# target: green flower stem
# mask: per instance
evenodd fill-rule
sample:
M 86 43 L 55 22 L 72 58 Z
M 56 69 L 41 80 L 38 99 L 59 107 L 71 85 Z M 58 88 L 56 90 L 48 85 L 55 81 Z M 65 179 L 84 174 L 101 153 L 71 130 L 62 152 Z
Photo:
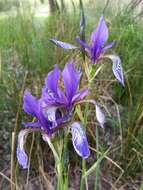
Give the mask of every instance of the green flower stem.
M 68 188 L 68 164 L 66 160 L 67 153 L 68 149 L 67 151 L 68 139 L 68 132 L 66 131 L 64 131 L 63 138 L 61 144 L 59 144 L 59 141 L 56 141 L 57 148 L 58 154 L 60 159 L 59 160 L 56 164 L 57 172 L 57 190 L 67 190 Z
M 92 89 L 92 88 L 94 77 L 97 71 L 96 72 L 96 68 L 97 70 L 96 65 L 92 66 L 91 68 L 85 67 L 85 73 L 89 74 L 87 75 L 88 81 L 88 88 L 91 89 Z M 80 190 L 84 190 L 84 182 L 87 182 L 87 178 L 85 177 L 86 175 L 85 176 L 86 172 L 86 162 L 83 158 L 82 163 L 82 173 L 81 177 Z M 86 128 L 88 120 L 88 112 L 89 106 L 87 103 L 85 109 L 84 114 L 84 118 L 82 122 L 84 123 L 85 129 L 86 131 Z M 99 164 L 96 168 L 96 175 L 95 186 L 95 190 L 97 190 L 97 188 L 99 180 L 99 172 L 100 168 Z M 99 139 L 98 132 L 98 128 L 96 125 L 96 145 L 97 151 L 100 151 L 99 150 Z M 97 161 L 99 157 L 99 156 L 98 152 L 97 153 Z
M 84 183 L 85 179 L 82 177 L 85 176 L 86 170 L 86 162 L 83 158 L 82 160 L 82 172 L 80 186 L 80 190 L 84 190 Z
M 94 190 L 99 190 L 99 186 L 98 188 L 100 177 L 100 164 L 98 164 L 95 171 L 96 175 L 94 187 Z M 99 150 L 99 135 L 98 126 L 96 126 L 96 148 L 97 152 L 96 157 L 97 155 L 97 161 L 100 157 Z
M 69 162 L 67 157 L 68 155 L 67 156 L 68 152 L 68 133 L 66 130 L 64 134 L 63 150 L 63 159 L 61 160 L 63 160 L 62 164 L 64 171 L 63 169 L 64 184 L 63 190 L 67 190 L 68 188 L 68 170 L 69 166 L 68 165 L 69 163 L 67 162 Z
M 88 85 L 89 89 L 92 89 L 92 86 L 95 75 L 100 71 L 101 67 L 100 67 L 97 69 L 96 65 L 92 65 L 91 69 L 90 67 L 89 80 Z M 99 190 L 99 186 L 100 174 L 100 164 L 98 164 L 95 171 L 96 175 L 94 187 L 94 190 Z M 97 162 L 99 158 L 100 158 L 99 149 L 99 135 L 98 126 L 96 126 L 96 148 L 97 152 L 96 157 L 97 155 Z
M 86 184 L 88 183 L 85 183 L 87 180 L 87 178 L 83 178 L 84 175 L 85 177 L 86 169 L 86 160 L 84 159 L 82 159 L 82 170 L 81 179 L 80 186 L 80 190 L 84 190 L 84 183 Z M 83 124 L 84 122 L 85 131 L 86 129 L 86 128 L 88 120 L 88 112 L 89 106 L 90 105 L 86 104 L 84 114 L 84 118 L 82 122 Z M 88 84 L 89 90 L 91 88 L 92 84 L 92 82 L 88 82 Z
M 59 146 L 61 145 L 56 146 L 57 141 L 55 144 L 51 142 L 51 139 L 47 136 L 45 136 L 45 140 L 48 144 L 53 153 L 55 161 L 55 163 L 57 171 L 57 190 L 63 190 L 63 174 L 62 176 L 63 170 L 62 163 L 60 154 L 59 150 L 61 150 L 60 147 Z M 59 148 L 56 149 L 55 147 L 59 147 Z
M 60 160 L 56 163 L 57 173 L 57 190 L 63 190 L 64 183 L 63 176 L 63 171 L 62 160 Z

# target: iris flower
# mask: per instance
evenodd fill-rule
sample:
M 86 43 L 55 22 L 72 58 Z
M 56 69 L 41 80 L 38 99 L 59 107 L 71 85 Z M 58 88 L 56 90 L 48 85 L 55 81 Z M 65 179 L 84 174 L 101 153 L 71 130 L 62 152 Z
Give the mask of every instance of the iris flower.
M 82 41 L 78 36 L 76 39 L 77 42 L 86 50 L 89 55 L 90 58 L 93 63 L 95 63 L 100 57 L 107 49 L 112 48 L 112 47 L 115 43 L 115 40 L 110 43 L 106 45 L 106 43 L 108 39 L 109 35 L 108 33 L 108 29 L 103 16 L 101 16 L 97 27 L 92 33 L 90 39 L 91 43 L 89 46 L 86 42 Z
M 105 119 L 104 115 L 101 110 L 99 106 L 95 101 L 91 100 L 84 100 L 85 97 L 89 92 L 88 88 L 79 91 L 78 88 L 81 74 L 75 69 L 73 62 L 70 62 L 65 65 L 63 72 L 61 73 L 56 64 L 53 71 L 49 72 L 45 80 L 45 84 L 42 90 L 41 98 L 37 99 L 36 97 L 32 96 L 30 92 L 26 90 L 23 97 L 23 108 L 26 113 L 31 115 L 37 120 L 32 122 L 23 122 L 28 128 L 21 130 L 18 136 L 17 157 L 20 165 L 24 168 L 28 168 L 28 157 L 25 151 L 24 146 L 27 134 L 36 131 L 40 131 L 44 141 L 46 136 L 49 138 L 54 133 L 64 124 L 64 126 L 69 126 L 71 130 L 72 137 L 72 141 L 74 148 L 78 155 L 85 159 L 90 156 L 90 151 L 88 145 L 87 138 L 81 123 L 78 121 L 72 122 L 74 123 L 69 122 L 72 116 L 73 109 L 77 103 L 82 103 L 86 102 L 93 103 L 96 107 L 96 116 L 99 123 L 101 127 L 103 127 Z M 63 85 L 60 85 L 60 79 L 62 78 Z M 60 87 L 64 86 L 64 88 Z
M 124 86 L 124 77 L 120 58 L 116 55 L 104 55 L 106 51 L 107 50 L 111 48 L 112 48 L 115 43 L 115 40 L 107 44 L 107 41 L 109 37 L 108 28 L 104 19 L 103 15 L 102 15 L 96 28 L 91 34 L 90 39 L 90 44 L 88 44 L 84 41 L 81 40 L 80 37 L 77 37 L 76 40 L 82 47 L 82 48 L 73 45 L 69 43 L 59 41 L 55 39 L 50 39 L 48 40 L 59 47 L 69 50 L 72 49 L 78 49 L 82 51 L 84 50 L 86 51 L 89 58 L 93 64 L 97 63 L 97 61 L 101 58 L 107 58 L 111 60 L 113 64 L 112 68 L 113 72 L 113 73 L 118 81 Z
M 77 37 L 76 40 L 82 47 L 86 50 L 92 62 L 95 63 L 106 50 L 110 48 L 115 44 L 115 40 L 110 43 L 106 45 L 106 43 L 108 39 L 109 35 L 108 32 L 108 28 L 106 24 L 103 16 L 101 16 L 98 24 L 96 29 L 92 32 L 90 39 L 91 44 L 87 44 L 84 40 L 83 42 L 80 38 L 81 37 Z M 55 39 L 49 39 L 49 41 L 50 41 L 56 45 L 65 49 L 75 49 L 80 48 L 69 43 L 59 41 Z
M 88 93 L 88 89 L 86 88 L 80 91 L 78 89 L 79 82 L 81 74 L 75 69 L 73 62 L 70 62 L 66 64 L 62 73 L 60 71 L 56 65 L 53 71 L 49 72 L 45 80 L 45 85 L 42 90 L 41 98 L 37 99 L 36 97 L 32 96 L 30 92 L 26 90 L 23 97 L 23 108 L 26 113 L 31 115 L 37 120 L 32 122 L 23 122 L 28 128 L 21 130 L 18 136 L 17 157 L 20 164 L 23 168 L 28 168 L 28 158 L 26 153 L 24 149 L 24 145 L 27 134 L 34 131 L 39 131 L 43 134 L 45 134 L 50 137 L 56 130 L 61 125 L 66 122 L 70 120 L 72 111 L 75 104 L 82 100 Z M 70 125 L 73 145 L 76 151 L 81 157 L 86 158 L 90 155 L 90 153 L 86 136 L 82 126 L 80 122 L 75 122 Z M 62 77 L 64 89 L 61 88 L 60 83 L 60 78 Z

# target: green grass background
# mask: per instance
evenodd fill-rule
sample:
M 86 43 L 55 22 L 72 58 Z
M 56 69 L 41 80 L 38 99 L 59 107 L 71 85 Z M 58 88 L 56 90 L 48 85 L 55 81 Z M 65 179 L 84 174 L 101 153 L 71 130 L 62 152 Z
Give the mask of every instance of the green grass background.
M 31 90 L 33 94 L 40 95 L 40 89 L 44 82 L 44 78 L 50 69 L 52 69 L 54 64 L 57 63 L 62 68 L 64 63 L 71 57 L 77 56 L 76 52 L 65 51 L 57 48 L 47 40 L 54 37 L 58 39 L 76 44 L 75 39 L 79 31 L 79 11 L 77 7 L 76 13 L 71 9 L 70 13 L 66 12 L 66 16 L 57 13 L 44 18 L 38 18 L 29 10 L 24 11 L 20 9 L 17 9 L 16 16 L 5 16 L 0 18 L 0 144 L 2 151 L 2 155 L 0 158 L 0 168 L 3 169 L 3 165 L 6 155 L 9 155 L 11 150 L 11 133 L 14 129 L 15 126 L 18 126 L 18 132 L 22 127 L 21 123 L 24 117 L 21 100 L 23 87 Z M 108 24 L 110 33 L 109 41 L 116 39 L 117 43 L 113 50 L 121 58 L 126 80 L 126 87 L 123 88 L 116 82 L 109 86 L 109 92 L 112 97 L 119 107 L 124 108 L 120 110 L 120 118 L 117 116 L 108 118 L 109 124 L 113 126 L 113 131 L 107 130 L 103 144 L 101 142 L 101 152 L 107 145 L 107 141 L 110 140 L 110 136 L 114 136 L 110 142 L 114 144 L 113 149 L 110 155 L 117 164 L 119 164 L 124 171 L 124 173 L 116 184 L 117 188 L 127 183 L 135 185 L 137 180 L 141 182 L 143 165 L 143 79 L 143 24 L 142 15 L 138 17 L 138 10 L 130 10 L 125 7 L 121 7 L 117 3 L 116 15 L 112 1 L 107 8 L 105 14 L 105 18 Z M 85 2 L 86 28 L 86 38 L 88 38 L 95 27 L 105 5 L 98 3 L 91 7 L 91 3 Z M 118 171 L 115 166 L 111 166 L 110 172 L 107 172 L 110 180 L 113 181 L 119 177 Z M 102 79 L 113 79 L 113 76 L 108 68 L 109 62 L 102 73 Z M 104 164 L 106 169 L 108 164 L 106 160 Z M 73 160 L 78 163 L 76 155 Z M 104 86 L 100 85 L 101 91 Z M 113 151 L 117 149 L 118 151 Z

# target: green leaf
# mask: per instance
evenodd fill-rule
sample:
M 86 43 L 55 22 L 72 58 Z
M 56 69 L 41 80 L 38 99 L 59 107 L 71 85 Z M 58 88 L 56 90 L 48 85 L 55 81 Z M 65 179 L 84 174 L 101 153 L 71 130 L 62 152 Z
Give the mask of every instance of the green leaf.
M 102 64 L 101 66 L 97 68 L 98 67 L 94 64 L 92 64 L 91 66 L 90 64 L 89 71 L 89 82 L 93 81 L 94 79 L 100 71 L 103 66 Z

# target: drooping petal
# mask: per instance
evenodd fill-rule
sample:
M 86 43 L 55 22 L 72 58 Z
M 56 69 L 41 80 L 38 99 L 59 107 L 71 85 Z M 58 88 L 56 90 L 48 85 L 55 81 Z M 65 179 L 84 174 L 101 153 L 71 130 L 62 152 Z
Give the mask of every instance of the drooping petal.
M 96 102 L 96 106 L 95 104 L 96 108 L 96 116 L 97 120 L 102 128 L 104 128 L 105 118 L 105 116 L 100 107 Z
M 93 99 L 89 99 L 87 100 L 83 100 L 79 103 L 85 103 L 85 102 L 93 104 L 95 106 L 96 116 L 97 120 L 102 128 L 104 127 L 105 120 L 105 116 L 104 113 L 103 113 L 101 108 L 100 107 L 98 102 Z
M 17 151 L 17 158 L 20 165 L 25 169 L 28 167 L 28 157 L 25 151 L 24 147 L 26 135 L 29 133 L 29 130 L 27 129 L 23 130 L 21 130 L 18 136 L 18 140 Z
M 103 51 L 107 51 L 106 50 L 111 48 L 116 44 L 116 40 L 114 40 L 111 42 L 103 48 Z
M 89 92 L 89 89 L 87 88 L 85 89 L 84 89 L 76 94 L 72 99 L 72 103 L 82 100 Z
M 108 39 L 108 29 L 104 19 L 103 14 L 100 18 L 98 25 L 95 31 L 92 32 L 91 36 L 92 48 L 93 46 L 95 50 L 95 47 L 97 50 L 97 47 L 103 47 L 106 42 Z
M 123 71 L 120 58 L 118 56 L 114 55 L 108 55 L 107 57 L 112 60 L 113 63 L 112 70 L 116 78 L 122 85 L 123 86 L 125 86 L 124 82 L 124 78 Z
M 48 40 L 57 46 L 68 50 L 75 49 L 80 48 L 69 43 L 64 42 L 56 40 L 57 39 L 50 39 Z
M 80 39 L 80 37 L 77 37 L 76 40 L 81 46 L 87 50 L 90 50 L 90 46 L 85 42 Z
M 74 68 L 73 62 L 70 62 L 66 64 L 62 73 L 63 80 L 65 88 L 66 94 L 68 101 L 68 102 L 72 102 L 71 101 L 73 97 L 76 93 L 77 90 L 80 77 L 80 73 Z
M 78 155 L 85 159 L 89 157 L 90 153 L 90 150 L 89 149 L 86 135 L 80 123 L 79 122 L 75 122 L 69 127 L 71 127 L 72 139 L 72 141 L 74 148 Z
M 42 98 L 38 100 L 31 95 L 28 91 L 25 91 L 24 96 L 24 102 L 23 107 L 26 113 L 33 115 L 34 118 L 35 116 L 38 120 L 38 123 L 32 122 L 30 122 L 24 123 L 28 126 L 34 127 L 36 126 L 37 128 L 37 125 L 42 127 L 49 135 L 50 133 L 50 126 L 52 125 L 50 121 L 44 116 L 43 111 L 43 105 L 42 107 L 43 102 L 44 102 Z
M 23 107 L 24 111 L 28 114 L 30 114 L 34 117 L 37 117 L 38 101 L 33 95 L 32 97 L 31 93 L 27 90 L 25 90 L 23 98 Z

